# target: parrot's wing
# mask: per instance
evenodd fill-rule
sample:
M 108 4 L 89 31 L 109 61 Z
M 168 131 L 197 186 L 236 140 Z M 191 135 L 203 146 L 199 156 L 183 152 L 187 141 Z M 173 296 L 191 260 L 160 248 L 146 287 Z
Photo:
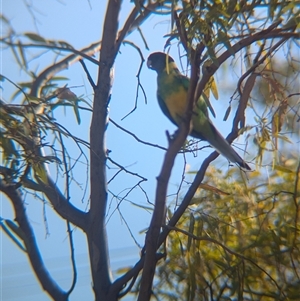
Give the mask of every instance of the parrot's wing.
M 179 73 L 180 74 L 177 74 L 176 78 L 177 78 L 179 83 L 186 89 L 187 92 L 189 87 L 190 82 L 189 78 Z
M 177 126 L 179 125 L 175 122 L 175 121 L 171 115 L 167 106 L 165 102 L 159 94 L 157 94 L 157 97 L 159 105 L 164 114 L 166 115 L 171 122 Z

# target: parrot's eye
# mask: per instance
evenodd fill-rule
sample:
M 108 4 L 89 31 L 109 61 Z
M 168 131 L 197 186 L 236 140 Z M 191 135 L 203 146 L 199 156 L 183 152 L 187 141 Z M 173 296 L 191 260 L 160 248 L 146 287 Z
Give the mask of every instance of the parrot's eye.
M 151 69 L 152 69 L 152 62 L 153 61 L 149 60 L 147 62 L 147 67 Z

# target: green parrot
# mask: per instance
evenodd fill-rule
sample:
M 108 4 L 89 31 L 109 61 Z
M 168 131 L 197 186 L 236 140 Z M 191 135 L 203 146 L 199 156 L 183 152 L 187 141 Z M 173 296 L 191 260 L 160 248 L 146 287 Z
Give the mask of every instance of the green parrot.
M 176 65 L 172 57 L 162 52 L 155 52 L 148 57 L 147 64 L 149 68 L 157 72 L 157 96 L 160 107 L 165 115 L 177 126 L 181 123 L 186 107 L 188 87 L 189 87 L 189 78 L 181 74 Z M 204 99 L 201 96 L 194 107 L 194 111 L 192 117 L 192 128 L 190 134 L 193 137 L 206 141 L 220 153 L 230 161 L 237 164 L 241 167 L 251 171 L 251 169 L 236 152 L 226 140 L 222 136 L 214 126 L 209 118 L 206 104 Z

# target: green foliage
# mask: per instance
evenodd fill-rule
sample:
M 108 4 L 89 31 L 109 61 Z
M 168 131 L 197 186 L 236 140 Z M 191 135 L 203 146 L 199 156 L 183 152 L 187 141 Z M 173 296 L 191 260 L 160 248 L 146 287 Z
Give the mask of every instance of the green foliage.
M 42 182 L 47 183 L 47 173 L 45 163 L 53 162 L 59 165 L 62 165 L 62 158 L 58 157 L 54 144 L 50 144 L 44 139 L 53 139 L 62 143 L 60 134 L 69 137 L 73 136 L 61 126 L 55 122 L 55 109 L 60 107 L 65 109 L 69 107 L 73 108 L 75 118 L 79 125 L 81 121 L 80 114 L 80 103 L 87 103 L 84 99 L 77 97 L 68 87 L 57 88 L 60 82 L 68 79 L 63 77 L 53 77 L 41 88 L 41 97 L 35 97 L 30 94 L 30 89 L 33 87 L 31 82 L 17 84 L 18 89 L 12 96 L 12 101 L 23 95 L 20 105 L 7 104 L 1 100 L 0 105 L 1 118 L 0 147 L 2 153 L 4 166 L 7 168 L 5 173 L 6 181 L 10 182 L 20 177 L 31 168 L 33 172 Z M 46 147 L 49 145 L 52 150 L 50 155 L 46 155 L 40 151 L 40 147 Z M 9 80 L 3 76 L 3 80 Z
M 158 280 L 154 292 L 159 300 L 291 300 L 298 300 L 300 292 L 300 240 L 299 231 L 300 171 L 295 160 L 289 160 L 284 163 L 292 172 L 273 170 L 268 178 L 264 172 L 257 171 L 250 173 L 248 181 L 240 171 L 230 169 L 225 176 L 221 171 L 211 168 L 207 173 L 205 182 L 209 184 L 209 188 L 200 188 L 188 210 L 182 217 L 179 223 L 172 231 L 167 244 L 167 259 L 160 264 L 156 275 Z M 211 185 L 219 188 L 212 190 Z
M 249 147 L 256 146 L 249 153 L 256 164 L 256 171 L 245 174 L 233 168 L 225 173 L 212 167 L 207 171 L 205 181 L 201 183 L 189 206 L 175 227 L 169 227 L 170 234 L 162 252 L 166 251 L 165 261 L 161 261 L 157 270 L 153 292 L 158 300 L 196 301 L 201 300 L 298 300 L 300 295 L 299 182 L 299 149 L 293 152 L 287 144 L 299 138 L 299 59 L 295 55 L 299 46 L 299 6 L 297 1 L 244 1 L 226 0 L 208 1 L 196 0 L 186 1 L 172 0 L 142 1 L 132 0 L 133 10 L 125 23 L 120 28 L 112 47 L 105 45 L 110 39 L 101 42 L 101 55 L 109 57 L 107 50 L 120 52 L 117 46 L 124 42 L 138 50 L 142 61 L 138 75 L 138 87 L 144 91 L 139 75 L 143 65 L 143 54 L 139 45 L 124 38 L 137 28 L 144 44 L 147 49 L 147 37 L 142 34 L 142 23 L 152 14 L 158 14 L 170 19 L 170 32 L 166 34 L 166 47 L 172 47 L 171 41 L 177 39 L 179 52 L 188 58 L 187 69 L 197 53 L 200 80 L 209 76 L 202 93 L 211 112 L 215 116 L 211 94 L 216 99 L 226 91 L 219 83 L 224 80 L 215 73 L 227 61 L 230 75 L 234 74 L 236 82 L 224 116 L 226 120 L 234 113 L 232 134 L 245 134 Z M 34 196 L 42 192 L 62 219 L 68 219 L 95 240 L 89 246 L 97 245 L 106 248 L 106 241 L 96 234 L 100 227 L 90 228 L 92 235 L 82 226 L 87 223 L 76 220 L 79 213 L 92 219 L 88 225 L 104 225 L 110 221 L 102 219 L 108 200 L 104 198 L 99 201 L 98 195 L 107 195 L 92 193 L 89 202 L 91 210 L 98 210 L 101 202 L 101 211 L 88 213 L 74 210 L 70 195 L 79 174 L 72 171 L 84 156 L 88 179 L 89 165 L 93 166 L 97 176 L 85 181 L 92 188 L 105 187 L 122 171 L 143 178 L 116 162 L 118 170 L 106 184 L 105 164 L 109 151 L 105 152 L 102 160 L 90 161 L 88 154 L 90 144 L 72 134 L 57 118 L 56 109 L 70 110 L 79 125 L 82 120 L 81 111 L 92 111 L 90 103 L 67 88 L 68 78 L 55 75 L 80 61 L 92 87 L 92 95 L 107 95 L 106 84 L 108 78 L 99 78 L 103 87 L 96 86 L 82 59 L 92 62 L 98 68 L 101 64 L 92 56 L 100 50 L 99 41 L 81 50 L 77 50 L 65 41 L 51 40 L 34 32 L 16 33 L 7 18 L 1 15 L 0 19 L 4 27 L 1 43 L 4 49 L 11 52 L 18 66 L 27 77 L 21 83 L 0 74 L 0 82 L 8 82 L 16 89 L 9 100 L 0 101 L 0 149 L 3 161 L 0 167 L 1 181 L 10 189 L 30 191 Z M 21 250 L 30 253 L 28 239 L 32 234 L 25 234 L 18 221 L 13 219 L 0 220 L 3 230 Z M 114 296 L 129 292 L 140 271 L 137 267 L 120 269 L 118 273 L 125 273 L 125 279 Z M 106 270 L 99 264 L 91 267 L 95 292 L 102 291 L 104 296 L 117 282 L 113 283 L 111 287 L 102 285 Z M 128 196 L 141 182 L 134 186 L 126 189 L 126 196 L 118 203 L 117 210 L 124 199 L 133 205 L 154 214 L 156 206 L 140 204 Z M 99 257 L 105 264 L 109 259 L 92 249 L 90 262 L 97 262 Z M 78 158 L 68 153 L 74 149 L 63 142 L 69 137 L 79 151 Z M 44 54 L 52 55 L 52 62 L 42 70 L 38 70 L 43 64 Z M 176 203 L 186 192 L 183 179 L 176 197 Z M 51 161 L 57 174 L 51 178 L 45 165 Z M 197 152 L 195 145 L 188 142 L 183 151 Z M 177 204 L 167 210 L 167 223 L 177 208 Z M 104 136 L 106 128 L 96 130 L 98 137 Z M 141 188 L 150 204 L 151 193 Z M 99 120 L 99 110 L 94 110 L 94 120 Z M 103 168 L 95 168 L 93 163 L 103 162 Z M 59 190 L 61 179 L 64 183 L 64 192 Z M 103 273 L 93 272 L 96 267 L 101 267 Z M 140 142 L 135 134 L 124 129 L 125 133 L 132 135 Z M 102 103 L 106 105 L 111 99 L 105 99 Z M 80 149 L 82 145 L 88 147 L 87 151 Z M 48 186 L 56 192 L 49 194 Z M 71 241 L 71 252 L 73 257 L 74 248 Z M 103 28 L 114 28 L 115 23 Z M 95 97 L 93 105 L 100 103 Z M 227 60 L 220 60 L 225 53 Z M 64 208 L 64 201 L 71 206 Z M 99 293 L 97 300 L 103 300 Z M 252 80 L 253 86 L 246 85 Z M 107 106 L 100 111 L 106 112 Z M 165 195 L 160 196 L 163 202 Z
M 254 141 L 256 148 L 251 153 L 255 155 L 256 166 L 262 166 L 271 161 L 273 168 L 280 165 L 280 146 L 295 136 L 299 136 L 299 111 L 300 107 L 298 99 L 299 94 L 298 83 L 299 75 L 298 44 L 297 39 L 288 41 L 277 53 L 275 49 L 279 39 L 260 39 L 244 47 L 240 54 L 233 50 L 244 40 L 252 37 L 261 31 L 269 32 L 268 28 L 274 26 L 275 30 L 293 28 L 297 31 L 299 27 L 299 7 L 293 2 L 283 2 L 273 1 L 265 2 L 257 1 L 245 2 L 247 1 L 176 1 L 172 12 L 175 17 L 174 28 L 165 46 L 170 46 L 170 40 L 177 38 L 183 46 L 189 59 L 193 59 L 193 53 L 200 52 L 200 67 L 203 77 L 207 74 L 206 68 L 210 66 L 220 67 L 219 59 L 226 51 L 231 54 L 231 68 L 241 68 L 241 75 L 236 86 L 236 90 L 232 96 L 231 101 L 235 98 L 239 100 L 248 93 L 247 102 L 248 106 L 247 113 L 251 112 L 255 120 L 247 119 L 248 126 L 241 120 L 239 134 L 246 133 L 248 141 Z M 212 75 L 202 94 L 213 116 L 215 115 L 209 92 L 220 91 Z M 224 121 L 233 113 L 232 106 L 230 102 L 224 116 Z M 253 77 L 253 90 L 248 92 L 247 87 L 251 74 Z M 269 153 L 273 157 L 269 161 Z
M 245 1 L 223 0 L 218 1 L 176 1 L 177 9 L 180 13 L 179 18 L 182 28 L 186 31 L 187 47 L 189 49 L 202 42 L 206 46 L 207 54 L 213 62 L 216 62 L 216 51 L 220 50 L 219 46 L 223 46 L 227 49 L 234 55 L 231 44 L 237 38 L 237 33 L 241 36 L 246 36 L 254 33 L 263 26 L 269 23 L 281 20 L 285 20 L 290 26 L 299 20 L 294 18 L 297 13 L 297 9 L 295 3 L 285 2 L 271 1 L 267 3 L 259 1 L 251 1 L 251 3 Z M 181 38 L 179 32 L 175 30 L 172 37 L 178 36 Z

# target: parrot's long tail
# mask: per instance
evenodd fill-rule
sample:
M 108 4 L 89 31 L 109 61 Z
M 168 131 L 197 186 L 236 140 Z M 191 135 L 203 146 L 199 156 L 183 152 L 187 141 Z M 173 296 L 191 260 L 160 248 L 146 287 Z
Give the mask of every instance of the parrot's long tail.
M 210 121 L 212 133 L 213 131 L 214 135 L 209 137 L 204 137 L 206 136 L 202 134 L 198 135 L 193 130 L 192 135 L 192 136 L 205 140 L 213 147 L 217 150 L 216 151 L 225 157 L 230 161 L 237 164 L 241 167 L 248 170 L 252 170 L 249 166 L 239 155 L 232 147 L 223 137 L 213 125 Z

